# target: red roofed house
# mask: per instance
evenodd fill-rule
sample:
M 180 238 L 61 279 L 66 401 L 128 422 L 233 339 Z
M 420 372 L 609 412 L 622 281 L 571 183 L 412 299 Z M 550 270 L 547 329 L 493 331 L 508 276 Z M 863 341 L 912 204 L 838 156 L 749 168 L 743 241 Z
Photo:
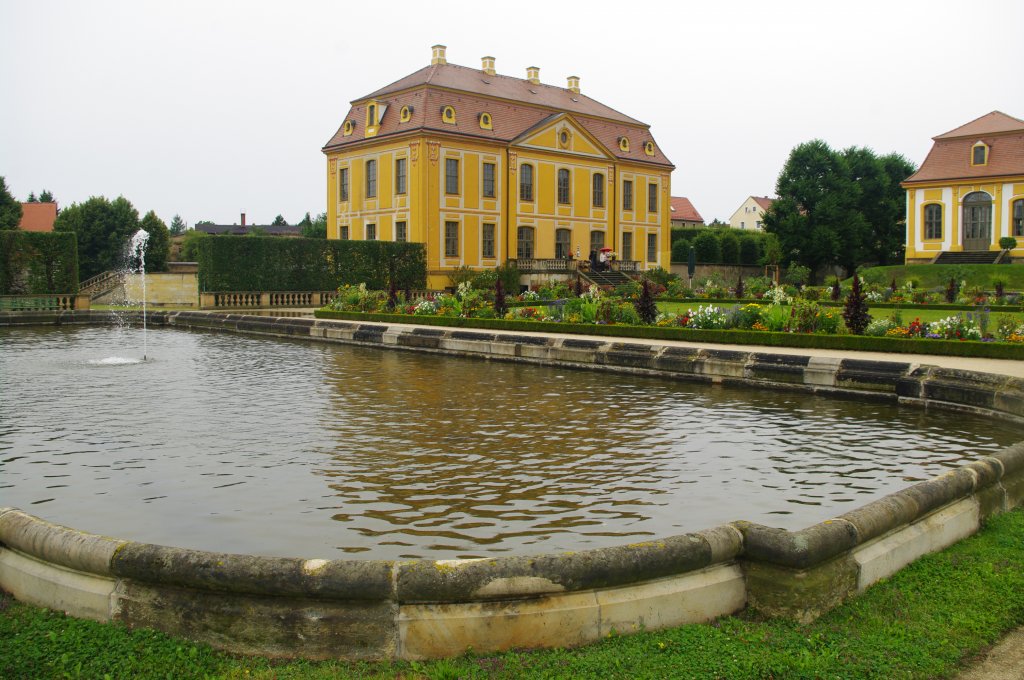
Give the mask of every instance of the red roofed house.
M 1011 236 L 1017 239 L 1018 247 L 1011 253 L 1016 257 L 1024 257 L 1024 120 L 994 111 L 935 138 L 933 146 L 919 170 L 900 184 L 907 190 L 907 233 L 906 262 L 962 261 L 993 262 L 999 255 L 1001 238 Z
M 22 217 L 18 228 L 25 231 L 42 232 L 52 232 L 57 213 L 57 204 L 54 202 L 31 202 L 27 203 L 21 203 L 22 209 Z
M 547 276 L 570 273 L 591 251 L 607 247 L 618 251 L 618 268 L 632 272 L 670 264 L 670 174 L 674 167 L 654 141 L 648 125 L 581 94 L 579 77 L 569 76 L 565 88 L 541 83 L 538 68 L 528 67 L 526 79 L 497 74 L 494 57 L 483 57 L 480 69 L 447 63 L 445 46 L 435 45 L 430 65 L 353 101 L 340 126 L 322 150 L 327 158 L 327 238 L 418 242 L 426 245 L 429 288 L 450 286 L 448 275 L 461 266 L 485 270 L 514 260 L 528 284 Z
M 672 228 L 681 227 L 687 227 L 692 228 L 705 226 L 704 220 L 688 198 L 672 196 L 670 202 L 670 219 Z
M 729 222 L 731 227 L 741 229 L 763 230 L 763 217 L 764 213 L 772 204 L 774 200 L 767 197 L 749 196 L 733 214 L 730 218 Z

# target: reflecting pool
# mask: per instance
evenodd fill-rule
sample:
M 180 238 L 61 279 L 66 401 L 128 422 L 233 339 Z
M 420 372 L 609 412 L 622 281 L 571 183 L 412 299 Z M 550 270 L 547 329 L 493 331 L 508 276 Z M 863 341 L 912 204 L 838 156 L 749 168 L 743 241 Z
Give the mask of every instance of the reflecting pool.
M 316 343 L 150 328 L 146 363 L 140 329 L 131 328 L 0 328 L 0 503 L 82 530 L 136 540 L 217 551 L 303 557 L 446 558 L 549 552 L 615 545 L 693 531 L 740 518 L 797 530 L 1024 438 L 1021 428 L 977 416 L 763 390 L 714 387 L 662 379 Z

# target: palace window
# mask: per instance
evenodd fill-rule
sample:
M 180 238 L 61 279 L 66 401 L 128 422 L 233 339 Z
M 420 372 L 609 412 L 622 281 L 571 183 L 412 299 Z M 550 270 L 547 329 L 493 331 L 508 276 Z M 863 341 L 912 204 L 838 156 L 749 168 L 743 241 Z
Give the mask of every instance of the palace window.
M 592 231 L 590 237 L 590 251 L 599 252 L 604 247 L 605 241 L 605 231 Z
M 570 173 L 568 169 L 559 169 L 557 175 L 557 198 L 559 203 L 564 204 L 570 204 Z
M 349 172 L 348 168 L 339 168 L 339 201 L 344 202 L 349 200 Z
M 648 234 L 647 239 L 647 262 L 657 262 L 657 234 Z
M 404 158 L 398 158 L 395 162 L 395 181 L 396 193 L 401 195 L 406 193 L 407 177 L 407 160 Z
M 492 198 L 495 197 L 495 163 L 484 163 L 483 166 L 482 191 L 484 197 Z
M 532 259 L 534 256 L 534 229 L 531 227 L 519 227 L 517 231 L 517 259 Z
M 633 210 L 633 182 L 630 180 L 623 180 L 623 197 L 622 206 L 623 210 Z
M 479 125 L 481 129 L 492 130 L 492 121 L 491 117 L 489 113 L 481 113 L 479 116 Z
M 561 228 L 555 230 L 555 259 L 567 259 L 571 258 L 571 231 L 565 228 Z
M 395 224 L 395 242 L 405 242 L 408 240 L 407 225 L 407 221 L 397 221 Z
M 592 178 L 592 203 L 593 207 L 601 208 L 604 207 L 604 184 L 605 178 L 603 174 L 599 173 L 595 173 Z
M 1018 199 L 1013 202 L 1012 213 L 1012 228 L 1011 233 L 1013 237 L 1024 236 L 1024 199 Z
M 349 225 L 343 225 L 339 227 L 339 240 L 349 240 L 350 237 L 349 232 Z
M 354 122 L 351 120 L 345 120 L 343 126 L 343 135 L 347 136 L 352 134 L 354 130 Z
M 495 258 L 495 224 L 485 223 L 482 226 L 481 245 L 482 243 L 482 258 Z
M 648 185 L 648 212 L 655 213 L 658 211 L 658 185 L 650 182 Z
M 377 125 L 376 118 L 376 107 L 373 103 L 367 106 L 366 123 L 367 127 L 371 127 Z
M 525 164 L 520 167 L 520 200 L 527 201 L 533 201 L 533 190 L 534 186 L 533 177 L 533 165 Z
M 630 148 L 629 142 L 628 138 L 623 136 L 619 138 L 618 142 L 620 150 L 623 152 L 629 152 Z
M 442 121 L 447 124 L 456 124 L 456 118 L 455 109 L 451 106 L 444 106 L 441 110 L 442 117 Z
M 445 257 L 453 258 L 458 257 L 459 251 L 459 239 L 458 237 L 459 223 L 454 221 L 445 221 Z
M 376 160 L 367 160 L 365 164 L 366 182 L 366 198 L 374 198 L 377 194 L 377 164 Z
M 942 204 L 929 204 L 924 207 L 924 239 L 942 239 Z
M 459 194 L 459 163 L 458 159 L 452 158 L 447 158 L 445 162 L 445 190 L 447 194 Z
M 377 240 L 377 235 L 376 224 L 372 223 L 368 223 L 365 228 L 365 240 Z
M 647 141 L 644 145 L 644 151 L 646 155 L 651 156 L 655 156 L 655 149 L 653 141 Z
M 399 122 L 402 123 L 409 122 L 411 119 L 411 115 L 413 111 L 413 107 L 409 106 L 403 106 L 400 112 Z
M 633 234 L 630 232 L 623 232 L 622 237 L 622 260 L 629 261 L 633 259 Z

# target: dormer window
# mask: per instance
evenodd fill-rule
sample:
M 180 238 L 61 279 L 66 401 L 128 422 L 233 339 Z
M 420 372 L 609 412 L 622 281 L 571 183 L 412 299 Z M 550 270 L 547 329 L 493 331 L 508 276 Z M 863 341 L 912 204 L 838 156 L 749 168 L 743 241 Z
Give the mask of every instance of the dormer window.
M 366 125 L 368 127 L 374 127 L 377 123 L 377 108 L 375 104 L 370 104 L 367 106 Z
M 623 136 L 619 138 L 618 142 L 620 150 L 624 152 L 629 152 L 630 148 L 628 138 Z
M 492 122 L 491 115 L 487 112 L 479 114 L 479 127 L 482 129 L 492 130 Z M 454 119 L 454 112 L 453 117 Z
M 410 122 L 411 116 L 414 109 L 410 106 L 403 106 L 400 112 L 400 123 Z
M 655 149 L 653 141 L 647 141 L 644 145 L 644 151 L 647 156 L 655 156 Z
M 987 165 L 987 159 L 989 148 L 984 142 L 979 141 L 972 147 L 972 153 L 971 166 L 980 166 Z
M 343 126 L 343 135 L 347 136 L 352 134 L 354 130 L 354 124 L 352 120 L 345 120 Z
M 441 107 L 442 122 L 448 124 L 456 125 L 456 116 L 455 109 L 449 105 Z

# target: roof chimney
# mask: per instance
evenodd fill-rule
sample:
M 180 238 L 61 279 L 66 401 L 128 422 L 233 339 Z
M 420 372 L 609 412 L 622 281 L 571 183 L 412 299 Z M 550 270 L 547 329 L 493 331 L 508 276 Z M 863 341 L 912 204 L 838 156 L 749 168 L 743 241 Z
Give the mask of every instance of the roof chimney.
M 580 78 L 577 76 L 568 76 L 567 80 L 568 82 L 567 89 L 576 94 L 580 94 Z
M 539 73 L 539 67 L 531 66 L 527 68 L 527 79 L 531 84 L 538 85 L 540 84 Z
M 446 46 L 440 44 L 432 46 L 432 57 L 431 64 L 433 65 L 442 64 L 447 64 L 446 55 Z
M 241 213 L 241 226 L 245 227 L 246 223 L 246 217 L 245 212 Z
M 492 75 L 492 76 L 496 74 L 495 65 L 495 58 L 491 56 L 483 56 L 482 59 L 482 70 L 488 75 Z

